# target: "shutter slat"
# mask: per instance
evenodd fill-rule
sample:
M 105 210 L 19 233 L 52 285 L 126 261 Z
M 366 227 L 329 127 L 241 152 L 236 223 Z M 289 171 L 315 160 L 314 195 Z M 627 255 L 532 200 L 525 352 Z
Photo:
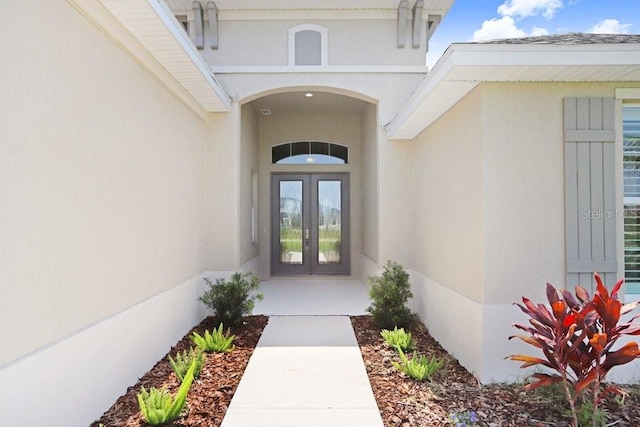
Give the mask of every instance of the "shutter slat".
M 604 191 L 604 206 L 615 208 L 614 220 L 604 221 L 604 260 L 617 260 L 617 233 L 616 228 L 617 222 L 617 218 L 625 213 L 617 210 L 615 188 L 616 178 L 615 161 L 616 153 L 614 144 L 603 144 L 603 183 L 605 189 L 615 189 L 610 191 Z M 610 111 L 613 115 L 613 104 Z M 606 119 L 603 125 L 608 126 Z
M 585 219 L 583 214 L 593 212 L 591 205 L 591 182 L 590 177 L 591 173 L 590 166 L 590 148 L 589 144 L 581 143 L 577 143 L 578 193 L 578 198 L 577 202 L 579 211 L 578 222 L 578 249 L 577 260 L 582 261 L 587 261 L 591 259 L 591 219 Z
M 603 168 L 603 162 L 602 143 L 597 142 L 589 144 L 580 144 L 583 145 L 588 145 L 590 149 L 590 180 L 591 202 L 591 212 L 603 212 L 603 216 L 610 214 L 605 209 L 604 203 Z M 605 246 L 604 225 L 605 221 L 601 220 L 591 220 L 591 260 L 595 262 L 604 261 L 605 257 Z M 591 271 L 600 271 L 598 268 Z
M 565 212 L 566 218 L 578 218 L 580 214 L 578 207 L 578 183 L 577 152 L 577 144 L 573 143 L 567 143 L 564 148 L 565 154 Z M 565 230 L 566 252 L 567 259 L 577 260 L 578 248 L 578 220 L 565 220 Z M 573 277 L 577 284 L 577 277 Z

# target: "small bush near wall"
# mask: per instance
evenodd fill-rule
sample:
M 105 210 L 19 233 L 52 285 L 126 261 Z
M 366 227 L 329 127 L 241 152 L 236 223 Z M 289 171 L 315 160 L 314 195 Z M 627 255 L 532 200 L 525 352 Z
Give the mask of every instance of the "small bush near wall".
M 371 304 L 366 310 L 372 315 L 374 321 L 378 327 L 388 329 L 409 326 L 413 317 L 411 312 L 407 306 L 407 300 L 413 296 L 410 288 L 409 275 L 400 264 L 388 260 L 381 275 L 367 278 L 372 286 L 369 293 Z
M 255 300 L 263 300 L 263 294 L 249 295 L 259 288 L 259 278 L 252 273 L 247 273 L 243 274 L 236 272 L 231 277 L 229 281 L 221 278 L 217 279 L 214 284 L 209 278 L 204 278 L 209 288 L 199 299 L 209 308 L 215 312 L 221 322 L 230 326 L 238 326 L 242 324 L 243 317 L 251 314 L 255 304 Z

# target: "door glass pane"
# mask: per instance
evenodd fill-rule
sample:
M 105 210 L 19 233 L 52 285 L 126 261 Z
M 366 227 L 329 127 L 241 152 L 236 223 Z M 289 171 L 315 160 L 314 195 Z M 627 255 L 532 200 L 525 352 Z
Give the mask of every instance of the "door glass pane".
M 318 264 L 327 264 L 340 263 L 342 256 L 341 244 L 342 236 L 342 226 L 341 221 L 342 215 L 341 208 L 341 181 L 337 180 L 318 180 L 318 245 L 319 249 L 318 254 Z
M 280 262 L 284 264 L 303 264 L 302 250 L 303 246 L 302 219 L 302 181 L 280 181 Z

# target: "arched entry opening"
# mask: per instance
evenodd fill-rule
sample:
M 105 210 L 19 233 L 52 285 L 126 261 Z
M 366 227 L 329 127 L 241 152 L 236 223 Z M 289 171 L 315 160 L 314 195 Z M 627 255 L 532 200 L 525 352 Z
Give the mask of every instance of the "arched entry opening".
M 251 202 L 251 247 L 239 248 L 247 252 L 245 259 L 255 259 L 254 267 L 262 278 L 274 276 L 302 276 L 335 275 L 360 277 L 360 257 L 373 249 L 377 252 L 377 143 L 378 137 L 377 106 L 370 101 L 317 89 L 292 90 L 270 94 L 255 98 L 241 106 L 241 170 L 251 170 L 254 175 Z M 240 198 L 248 202 L 248 194 L 241 194 Z

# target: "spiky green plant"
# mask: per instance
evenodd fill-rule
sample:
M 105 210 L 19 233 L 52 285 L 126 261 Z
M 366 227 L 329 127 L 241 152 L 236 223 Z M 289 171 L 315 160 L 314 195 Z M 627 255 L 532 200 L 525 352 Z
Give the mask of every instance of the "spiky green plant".
M 414 351 L 411 359 L 408 359 L 402 350 L 398 350 L 399 355 L 402 363 L 392 362 L 393 366 L 410 377 L 419 381 L 430 380 L 435 373 L 444 366 L 445 361 L 444 358 L 437 358 L 433 356 L 429 358 Z
M 168 355 L 168 361 L 172 368 L 178 380 L 182 382 L 192 362 L 195 360 L 196 364 L 194 374 L 194 378 L 198 378 L 203 367 L 206 361 L 206 357 L 203 350 L 199 347 L 191 347 L 188 353 L 185 349 L 182 353 L 178 352 L 175 359 Z
M 399 349 L 403 351 L 414 348 L 414 343 L 411 332 L 406 332 L 403 327 L 399 329 L 395 326 L 393 330 L 383 329 L 380 334 L 388 345 L 395 349 Z
M 174 398 L 165 387 L 159 389 L 152 387 L 148 392 L 143 386 L 137 396 L 137 398 L 142 415 L 146 422 L 151 425 L 161 425 L 175 420 L 180 417 L 186 403 L 187 395 L 193 381 L 196 362 L 194 360 L 188 370 Z
M 223 323 L 220 323 L 219 327 L 213 329 L 213 334 L 206 330 L 203 337 L 196 332 L 194 332 L 191 338 L 195 345 L 207 352 L 231 352 L 236 346 L 232 344 L 235 337 L 235 335 L 230 335 L 230 331 L 229 329 L 225 335 L 223 332 Z

